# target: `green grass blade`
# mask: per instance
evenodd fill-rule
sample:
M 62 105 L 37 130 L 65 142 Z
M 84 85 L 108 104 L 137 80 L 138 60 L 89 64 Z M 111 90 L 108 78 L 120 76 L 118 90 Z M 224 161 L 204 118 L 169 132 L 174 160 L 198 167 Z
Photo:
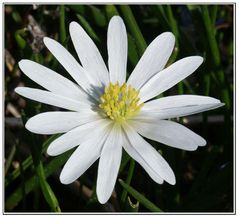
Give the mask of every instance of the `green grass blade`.
M 41 159 L 41 151 L 40 153 L 39 148 L 36 144 L 34 139 L 33 141 L 31 149 L 31 150 L 33 161 L 33 162 L 38 179 L 40 186 L 41 189 L 43 193 L 44 197 L 46 201 L 50 207 L 52 211 L 59 212 L 60 210 L 59 205 L 57 199 L 52 190 L 47 182 Z
M 147 45 L 135 19 L 130 7 L 127 5 L 121 5 L 119 6 L 123 15 L 124 19 L 125 22 L 128 27 L 129 30 L 134 38 L 135 38 L 137 47 L 139 51 L 139 53 L 141 56 L 144 52 L 147 46 Z
M 16 152 L 16 145 L 14 144 L 11 149 L 10 153 L 6 160 L 5 165 L 5 174 L 6 176 L 11 165 L 13 159 Z
M 12 15 L 13 20 L 17 23 L 20 24 L 22 23 L 22 18 L 17 10 L 13 10 Z
M 15 169 L 13 172 L 12 172 L 7 175 L 5 179 L 5 187 L 7 186 L 13 181 L 19 177 L 20 173 L 20 168 Z M 42 148 L 42 153 L 44 153 L 51 142 L 57 138 L 61 134 L 57 134 L 55 135 L 54 135 L 48 138 L 46 142 L 43 143 Z M 22 170 L 25 171 L 33 164 L 32 156 L 29 156 L 29 157 L 25 159 L 22 163 Z
M 215 66 L 219 67 L 220 65 L 220 54 L 217 41 L 216 40 L 214 32 L 214 27 L 210 18 L 208 10 L 208 6 L 207 5 L 203 5 L 202 8 L 202 15 L 204 23 L 204 25 L 206 29 L 207 36 L 209 43 L 208 43 L 211 50 L 212 57 L 214 61 L 215 65 Z M 219 79 L 222 81 L 220 82 L 224 82 L 224 77 Z
M 69 151 L 57 157 L 56 157 L 49 163 L 44 167 L 45 176 L 46 178 L 56 171 L 59 167 L 61 167 L 70 156 L 72 152 L 73 151 Z M 5 206 L 7 210 L 11 210 L 18 205 L 18 204 L 22 199 L 23 198 L 22 187 L 20 186 L 7 198 Z M 25 193 L 28 194 L 38 186 L 39 186 L 39 184 L 36 176 L 33 176 L 27 180 L 24 184 Z
M 117 9 L 114 5 L 106 5 L 105 8 L 106 13 L 108 21 L 109 20 L 114 16 L 117 15 L 119 15 L 119 13 Z
M 46 178 L 42 163 L 40 162 L 36 169 L 37 171 L 39 181 L 41 189 L 45 198 L 45 199 L 48 203 L 52 210 L 52 211 L 57 212 L 61 212 L 57 198 L 54 193 L 50 186 L 46 180 Z
M 164 6 L 163 5 L 159 5 L 155 8 L 157 8 L 158 13 L 160 16 L 160 23 L 161 21 L 164 27 L 167 25 L 168 27 L 169 23 L 169 22 L 165 12 Z
M 22 36 L 26 33 L 27 29 L 25 28 L 18 30 L 15 32 L 15 39 L 20 49 L 24 49 L 25 48 L 27 44 L 26 41 Z
M 119 179 L 119 183 L 121 184 L 124 189 L 125 189 L 136 199 L 143 205 L 148 209 L 153 212 L 164 212 L 161 209 L 154 204 L 141 194 L 133 188 L 124 182 L 123 180 Z
M 83 27 L 89 35 L 94 41 L 100 42 L 100 39 L 99 38 L 93 29 L 90 24 L 84 17 L 79 14 L 76 15 L 80 22 Z
M 208 7 L 207 5 L 203 5 L 202 7 L 201 5 L 201 11 L 203 20 L 207 35 L 208 42 L 210 50 L 210 51 L 214 65 L 217 70 L 217 76 L 219 80 L 221 88 L 221 93 L 222 99 L 225 104 L 226 108 L 228 109 L 231 107 L 229 93 L 226 87 L 225 82 L 225 78 L 223 70 L 221 68 L 221 60 L 220 53 L 217 41 L 215 35 L 215 27 L 209 15 Z
M 106 18 L 100 9 L 92 5 L 90 5 L 88 6 L 92 14 L 92 18 L 93 17 L 96 24 L 97 25 L 100 27 L 104 27 L 108 25 L 107 24 Z
M 64 44 L 66 40 L 66 35 L 65 20 L 65 9 L 64 5 L 60 5 L 60 20 L 59 18 L 60 24 L 60 40 L 62 44 Z
M 176 40 L 176 47 L 173 52 L 170 58 L 169 62 L 171 63 L 175 62 L 176 59 L 178 55 L 179 51 L 179 31 L 177 22 L 175 18 L 174 17 L 172 9 L 170 5 L 167 5 L 166 8 L 168 24 L 170 29 L 174 35 Z M 182 83 L 181 84 L 182 86 Z
M 179 36 L 179 32 L 177 23 L 175 18 L 174 17 L 173 12 L 171 6 L 172 5 L 167 5 L 166 7 L 167 15 L 169 23 L 169 25 L 171 28 L 171 30 L 174 34 L 176 38 L 176 40 L 177 40 Z
M 127 178 L 126 180 L 126 184 L 129 185 L 130 185 L 132 179 L 135 166 L 135 162 L 131 157 L 130 165 Z M 121 201 L 120 199 L 122 207 L 124 207 L 126 203 L 127 195 L 127 191 L 128 190 L 124 189 L 121 196 Z
M 214 24 L 215 26 L 217 15 L 218 9 L 218 5 L 212 5 L 211 18 L 213 26 Z
M 121 163 L 119 171 L 121 173 L 125 168 L 128 162 L 130 161 L 131 157 L 124 151 L 123 151 Z
M 131 66 L 135 67 L 139 59 L 139 53 L 138 55 L 137 50 L 135 42 L 133 38 L 129 33 L 128 36 L 128 54 L 129 62 L 133 65 Z
M 85 10 L 86 6 L 84 5 L 67 5 L 67 7 L 71 9 L 75 12 L 80 14 L 84 16 L 85 14 Z
M 34 135 L 30 135 L 32 136 L 28 138 L 32 139 L 30 141 L 31 144 L 30 149 L 32 157 L 33 163 L 37 177 L 41 189 L 43 194 L 46 201 L 50 207 L 52 211 L 56 212 L 60 212 L 60 208 L 58 202 L 58 201 L 51 188 L 47 182 L 41 159 L 41 155 L 42 149 L 41 147 L 37 146 L 36 140 L 36 136 Z M 22 115 L 22 119 L 24 124 L 26 123 L 26 119 L 27 119 L 25 112 L 23 110 Z

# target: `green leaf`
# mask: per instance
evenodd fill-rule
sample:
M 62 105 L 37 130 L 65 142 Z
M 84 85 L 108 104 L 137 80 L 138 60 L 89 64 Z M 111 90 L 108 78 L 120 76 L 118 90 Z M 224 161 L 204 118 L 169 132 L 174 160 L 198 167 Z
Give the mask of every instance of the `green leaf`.
M 123 180 L 119 179 L 119 183 L 121 184 L 124 189 L 125 189 L 136 199 L 143 205 L 148 209 L 153 212 L 164 212 L 161 209 L 154 204 L 141 194 L 133 188 L 125 183 Z
M 10 153 L 6 160 L 5 165 L 5 176 L 7 174 L 10 167 L 13 159 L 16 152 L 16 145 L 14 144 L 11 149 Z
M 18 11 L 16 10 L 15 9 L 12 13 L 12 17 L 15 22 L 19 24 L 22 22 L 22 19 Z
M 5 187 L 9 185 L 12 182 L 19 177 L 20 173 L 20 168 L 15 169 L 13 172 L 12 172 L 7 175 L 5 179 Z M 42 148 L 42 154 L 44 153 L 51 142 L 60 136 L 60 134 L 55 134 L 57 135 L 54 135 L 50 137 L 43 143 Z M 25 171 L 33 164 L 32 156 L 29 156 L 29 157 L 25 159 L 22 163 L 22 170 Z
M 109 21 L 113 16 L 118 15 L 119 15 L 119 13 L 117 9 L 114 5 L 106 5 L 105 8 L 106 14 Z
M 130 161 L 131 157 L 124 151 L 123 151 L 121 163 L 120 167 L 119 172 L 122 172 L 125 168 L 128 162 Z
M 220 66 L 220 62 L 221 62 L 220 58 L 220 54 L 218 46 L 218 44 L 215 37 L 214 30 L 215 29 L 210 18 L 208 10 L 208 6 L 207 5 L 203 5 L 201 10 L 204 23 L 204 27 L 205 25 L 208 41 L 209 42 L 208 44 L 211 50 L 212 57 L 214 61 L 215 66 Z M 223 76 L 222 78 L 222 74 L 220 77 L 221 82 L 224 82 L 224 73 Z
M 98 8 L 94 6 L 90 5 L 88 6 L 91 12 L 92 16 L 93 17 L 96 24 L 97 25 L 101 27 L 103 27 L 107 26 L 107 22 L 105 17 L 104 15 L 99 8 Z
M 83 27 L 89 35 L 94 40 L 98 42 L 100 42 L 100 39 L 99 38 L 93 29 L 90 24 L 84 17 L 79 14 L 76 15 L 80 22 Z
M 54 157 L 54 159 L 44 167 L 44 171 L 45 175 L 46 178 L 56 171 L 59 167 L 61 167 L 70 156 L 72 153 L 72 151 L 69 151 L 65 153 L 56 157 Z M 7 198 L 5 206 L 7 210 L 11 210 L 18 205 L 18 203 L 22 200 L 23 196 L 22 189 L 21 185 Z M 38 180 L 36 176 L 33 176 L 27 180 L 24 184 L 25 194 L 28 194 L 37 187 L 39 186 Z
M 129 170 L 128 171 L 128 175 L 126 180 L 126 184 L 129 185 L 130 185 L 132 179 L 135 166 L 135 161 L 131 158 Z M 121 196 L 121 201 L 120 199 L 122 207 L 124 207 L 126 202 L 127 195 L 127 191 L 128 190 L 124 189 Z
M 52 210 L 52 211 L 57 212 L 61 212 L 57 198 L 54 193 L 50 186 L 46 180 L 46 178 L 42 163 L 40 162 L 36 169 L 40 185 L 42 191 L 46 201 L 47 201 Z
M 157 10 L 159 15 L 160 15 L 159 19 L 160 17 L 160 22 L 162 22 L 162 24 L 164 27 L 168 26 L 169 22 L 165 12 L 164 5 L 157 5 Z
M 34 136 L 31 137 L 33 138 L 32 143 L 31 150 L 33 162 L 38 179 L 39 184 L 42 191 L 45 199 L 48 204 L 51 208 L 51 210 L 56 212 L 60 212 L 60 208 L 58 202 L 58 201 L 51 188 L 47 182 L 41 159 L 41 152 L 40 147 L 34 142 L 36 141 Z
M 225 104 L 225 105 L 228 110 L 231 106 L 229 94 L 228 89 L 226 88 L 224 72 L 221 67 L 221 60 L 220 53 L 218 45 L 219 44 L 216 39 L 215 32 L 215 27 L 213 23 L 211 23 L 215 21 L 213 19 L 212 21 L 209 15 L 208 7 L 207 5 L 203 5 L 202 7 L 201 5 L 201 11 L 204 24 L 205 28 L 206 28 L 207 38 L 209 43 L 208 43 L 210 50 L 211 55 L 213 60 L 215 69 L 217 69 L 217 76 L 219 80 L 221 88 L 221 93 L 222 99 Z M 212 18 L 215 19 L 215 18 L 216 17 Z
M 127 5 L 121 5 L 119 6 L 123 15 L 124 19 L 125 22 L 128 27 L 128 28 L 132 35 L 135 39 L 137 47 L 139 51 L 139 53 L 141 56 L 144 52 L 147 46 L 146 41 L 145 41 L 141 32 L 136 21 L 132 12 L 129 6 Z
M 136 46 L 135 41 L 131 35 L 129 33 L 128 36 L 128 52 L 129 62 L 133 65 L 131 66 L 135 67 L 139 59 L 139 55 L 138 55 Z
M 80 15 L 85 15 L 85 5 L 65 5 L 68 7 L 73 10 L 77 13 L 82 14 Z
M 26 28 L 22 28 L 24 29 L 17 30 L 15 33 L 15 39 L 17 43 L 20 48 L 20 49 L 24 49 L 25 48 L 27 44 L 24 38 L 23 37 L 25 33 L 27 30 Z
M 65 9 L 64 5 L 60 5 L 60 20 L 59 18 L 60 24 L 59 22 L 60 26 L 60 40 L 62 44 L 64 44 L 66 40 L 66 35 L 65 20 Z

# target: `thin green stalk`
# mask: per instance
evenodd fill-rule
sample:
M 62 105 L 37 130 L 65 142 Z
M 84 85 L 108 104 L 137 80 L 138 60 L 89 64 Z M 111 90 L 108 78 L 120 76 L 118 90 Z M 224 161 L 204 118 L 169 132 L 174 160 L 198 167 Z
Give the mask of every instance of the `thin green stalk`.
M 52 211 L 57 212 L 61 212 L 58 201 L 56 197 L 49 184 L 47 183 L 46 178 L 46 177 L 41 159 L 41 154 L 42 148 L 38 146 L 37 146 L 35 138 L 37 138 L 33 135 L 31 135 L 31 144 L 30 148 L 33 162 L 35 170 L 37 176 L 37 180 L 39 183 L 44 197 L 46 201 L 50 207 Z M 23 123 L 26 123 L 26 115 L 24 111 L 21 113 L 22 117 Z
M 168 5 L 166 6 L 167 18 L 169 27 L 175 36 L 176 42 L 176 49 L 174 49 L 173 53 L 170 59 L 170 63 L 176 62 L 175 61 L 178 55 L 179 51 L 179 42 L 178 44 L 179 38 L 179 31 L 178 26 L 176 20 L 173 15 L 172 9 L 170 5 Z M 181 88 L 183 87 L 182 83 L 180 84 Z
M 33 137 L 32 147 L 31 145 L 31 150 L 33 162 L 38 179 L 39 184 L 43 194 L 46 201 L 50 207 L 52 211 L 56 212 L 60 212 L 60 209 L 58 201 L 51 188 L 47 182 L 41 159 L 41 153 L 39 148 L 40 147 L 36 145 L 34 138 Z
M 212 8 L 211 16 L 212 24 L 213 25 L 215 25 L 217 16 L 218 6 L 217 5 L 213 5 Z M 214 34 L 216 34 L 216 28 L 214 28 L 215 30 L 214 29 Z
M 25 39 L 23 37 L 26 33 L 27 32 L 27 28 L 22 28 L 24 29 L 20 29 L 16 31 L 14 35 L 15 37 L 15 39 L 20 49 L 24 49 L 26 47 L 27 43 Z
M 177 23 L 175 18 L 174 18 L 172 10 L 171 5 L 167 5 L 166 8 L 167 16 L 171 30 L 174 34 L 176 38 L 176 40 L 177 40 L 179 36 L 179 32 Z
M 91 13 L 91 18 L 93 18 L 96 25 L 98 25 L 100 27 L 105 28 L 103 27 L 107 26 L 107 22 L 106 18 L 104 14 L 100 9 L 95 6 L 91 5 L 86 6 L 90 9 Z
M 214 30 L 214 25 L 213 25 L 209 15 L 208 8 L 208 6 L 207 5 L 203 5 L 202 8 L 202 15 L 203 19 L 207 34 L 207 36 L 209 43 L 208 42 L 211 52 L 212 58 L 214 62 L 215 67 L 217 67 L 219 68 L 221 64 L 219 48 L 218 49 L 218 44 L 215 37 Z M 224 75 L 223 71 L 219 71 L 219 79 L 222 84 L 224 83 Z
M 13 181 L 19 177 L 20 173 L 20 168 L 15 169 L 13 172 L 12 172 L 8 174 L 5 180 L 5 187 L 7 186 Z M 30 156 L 27 158 L 22 162 L 21 161 L 22 170 L 25 172 L 33 163 L 32 156 Z M 42 148 L 41 154 L 42 152 L 43 154 L 46 150 L 49 144 L 59 136 L 59 134 L 55 135 L 54 135 L 50 137 L 43 143 Z
M 7 159 L 6 158 L 5 169 L 5 176 L 7 174 L 12 162 L 14 156 L 16 152 L 16 145 L 14 144 L 11 149 L 10 153 Z
M 113 5 L 106 5 L 105 8 L 107 19 L 110 20 L 113 16 L 118 15 L 119 15 L 117 8 Z
M 43 162 L 39 162 L 38 167 L 37 165 L 36 170 L 38 177 L 41 189 L 45 198 L 45 199 L 51 208 L 52 211 L 57 212 L 61 212 L 57 198 L 54 193 L 50 186 L 46 180 L 46 178 L 42 163 Z
M 157 5 L 156 9 L 157 9 L 158 14 L 160 23 L 161 23 L 164 28 L 168 28 L 167 27 L 169 24 L 169 22 L 165 13 L 164 6 L 162 5 Z
M 63 45 L 66 39 L 66 35 L 65 20 L 65 7 L 64 5 L 60 5 L 60 40 Z
M 129 185 L 130 185 L 132 178 L 135 166 L 135 161 L 132 159 L 131 158 L 130 165 L 127 178 L 126 180 L 126 184 Z M 121 204 L 124 208 L 126 202 L 127 196 L 127 191 L 128 190 L 124 189 L 121 196 Z
M 22 190 L 24 187 L 24 193 L 27 195 L 39 185 L 38 181 L 37 176 L 34 175 L 17 188 L 7 199 L 5 205 L 7 210 L 12 210 L 15 206 L 19 205 L 18 204 L 22 199 L 24 195 L 23 194 Z M 61 167 L 70 156 L 72 153 L 72 151 L 68 151 L 63 154 L 56 157 L 49 163 L 44 167 L 44 171 L 45 175 L 46 178 L 56 171 L 59 167 Z
M 128 26 L 129 30 L 134 38 L 135 38 L 137 47 L 139 51 L 139 53 L 141 56 L 144 52 L 147 46 L 147 45 L 135 19 L 130 7 L 127 5 L 121 5 L 119 6 L 121 10 L 121 11 L 127 26 Z
M 124 182 L 123 180 L 119 179 L 119 183 L 121 184 L 124 189 L 125 189 L 136 199 L 143 205 L 148 209 L 153 212 L 164 212 L 161 209 L 154 204 L 141 194 L 133 188 Z
M 100 42 L 100 39 L 99 38 L 93 29 L 90 24 L 84 17 L 79 14 L 76 15 L 79 20 L 81 24 L 89 35 L 89 36 L 95 40 L 95 41 Z
M 220 83 L 221 93 L 222 99 L 225 104 L 225 105 L 228 110 L 231 106 L 230 100 L 230 96 L 227 88 L 226 87 L 224 73 L 222 69 L 221 68 L 221 61 L 219 49 L 218 44 L 216 40 L 215 33 L 215 28 L 209 15 L 208 7 L 207 5 L 203 5 L 201 9 L 205 28 L 206 28 L 207 36 L 209 44 L 210 51 L 214 65 L 217 71 L 217 75 Z
M 179 51 L 179 31 L 176 19 L 174 18 L 173 13 L 171 6 L 172 5 L 167 5 L 166 8 L 168 24 L 171 30 L 175 36 L 176 40 L 176 48 L 174 50 L 172 55 L 170 59 L 170 63 L 174 63 L 177 58 Z M 178 86 L 178 94 L 183 94 L 184 92 L 184 86 L 182 81 L 180 82 L 179 82 L 177 86 Z
M 33 162 L 38 179 L 39 184 L 45 199 L 50 207 L 51 207 L 51 210 L 55 212 L 60 212 L 60 209 L 58 201 L 51 188 L 47 182 L 41 159 L 41 151 L 40 153 L 39 148 L 36 144 L 34 139 L 31 147 L 31 151 L 33 160 Z

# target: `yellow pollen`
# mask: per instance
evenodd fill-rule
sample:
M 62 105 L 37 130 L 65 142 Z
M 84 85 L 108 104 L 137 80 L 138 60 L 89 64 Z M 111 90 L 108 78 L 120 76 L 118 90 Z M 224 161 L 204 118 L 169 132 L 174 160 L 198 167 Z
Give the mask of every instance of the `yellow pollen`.
M 100 97 L 101 104 L 100 102 L 99 106 L 110 119 L 117 121 L 123 121 L 133 116 L 140 110 L 143 105 L 143 103 L 139 104 L 139 89 L 138 91 L 130 85 L 128 87 L 126 83 L 120 86 L 118 82 L 115 84 L 110 83 L 104 90 L 104 94 Z

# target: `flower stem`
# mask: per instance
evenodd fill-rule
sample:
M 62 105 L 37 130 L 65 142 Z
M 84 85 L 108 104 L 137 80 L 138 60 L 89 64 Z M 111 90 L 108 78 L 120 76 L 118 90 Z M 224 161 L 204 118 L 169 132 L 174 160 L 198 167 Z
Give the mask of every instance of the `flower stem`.
M 130 185 L 132 178 L 135 166 L 135 161 L 132 159 L 131 158 L 130 165 L 128 175 L 126 180 L 126 184 Z M 120 201 L 123 208 L 124 208 L 127 198 L 127 191 L 128 190 L 124 189 L 121 196 L 121 200 Z

